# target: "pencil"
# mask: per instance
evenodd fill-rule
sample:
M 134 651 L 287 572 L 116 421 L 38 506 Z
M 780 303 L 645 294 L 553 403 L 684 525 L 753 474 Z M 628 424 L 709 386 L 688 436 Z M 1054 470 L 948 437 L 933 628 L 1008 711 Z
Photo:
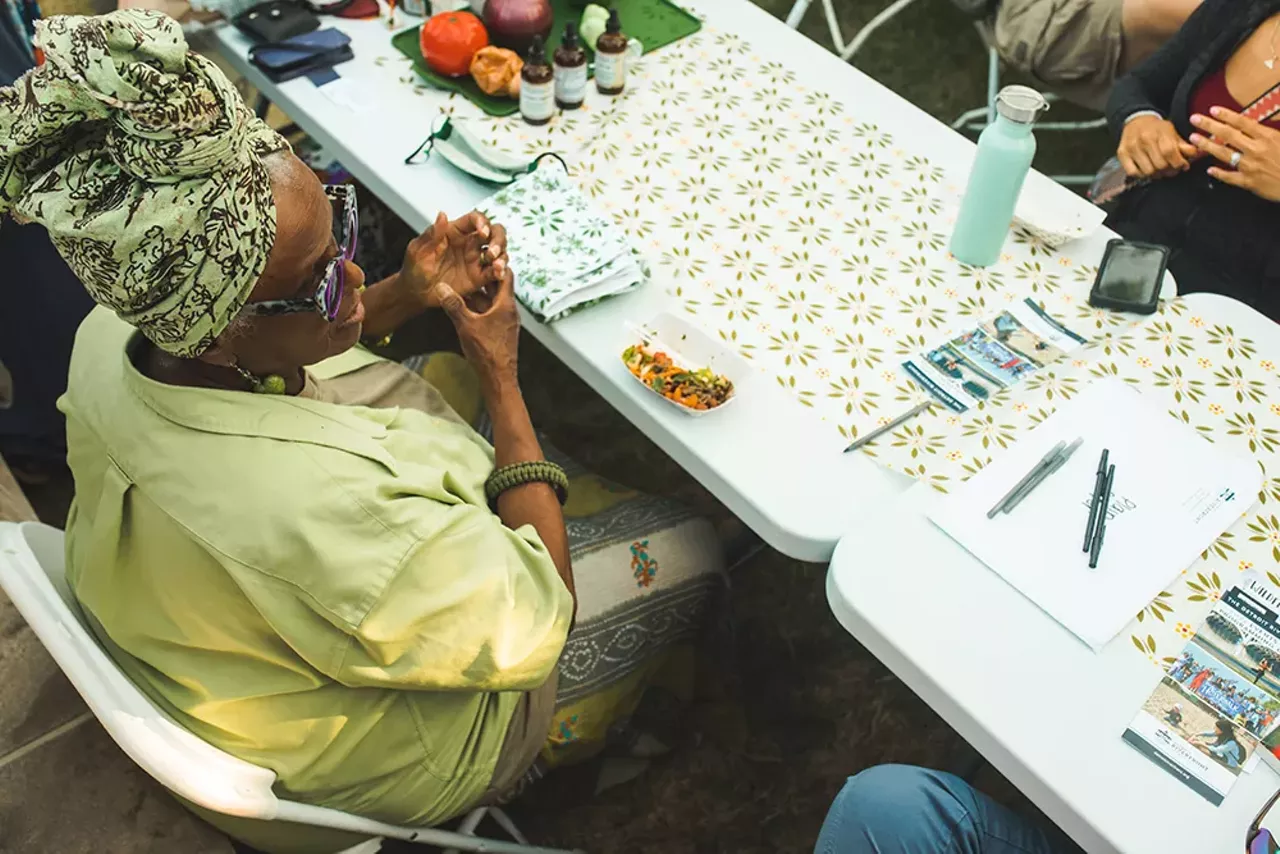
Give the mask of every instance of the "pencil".
M 1044 469 L 1016 493 L 1003 505 L 1002 512 L 1006 514 L 1010 513 L 1035 489 L 1063 466 L 1083 443 L 1083 438 L 1077 438 L 1063 450 L 1059 454 L 1048 467 Z
M 857 439 L 844 450 L 845 454 L 855 450 L 872 441 L 887 432 L 899 426 L 906 421 L 926 411 L 935 404 L 935 401 L 926 401 L 919 404 L 897 418 Z
M 1067 445 L 1066 441 L 1060 441 L 1046 454 L 1037 462 L 1035 466 L 1008 491 L 986 514 L 988 519 L 992 519 L 1018 494 L 1030 483 L 1051 466 Z

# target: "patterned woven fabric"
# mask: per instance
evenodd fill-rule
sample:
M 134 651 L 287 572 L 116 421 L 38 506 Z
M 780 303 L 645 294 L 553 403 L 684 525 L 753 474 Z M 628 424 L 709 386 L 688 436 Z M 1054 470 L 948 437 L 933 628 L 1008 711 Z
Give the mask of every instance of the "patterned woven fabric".
M 47 61 L 0 92 L 0 213 L 45 225 L 55 245 L 95 300 L 141 330 L 156 345 L 181 357 L 202 353 L 238 312 L 264 268 L 275 237 L 275 206 L 262 157 L 288 144 L 249 111 L 225 76 L 208 60 L 189 51 L 177 22 L 155 11 L 129 10 L 96 17 L 59 17 L 38 23 L 37 42 Z

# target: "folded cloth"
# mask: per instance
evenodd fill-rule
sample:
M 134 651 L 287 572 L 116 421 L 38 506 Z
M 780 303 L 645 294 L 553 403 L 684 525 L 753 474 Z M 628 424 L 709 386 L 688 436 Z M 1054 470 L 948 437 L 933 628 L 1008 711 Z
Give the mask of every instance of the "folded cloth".
M 547 164 L 531 173 L 524 175 L 482 203 L 478 209 L 507 228 L 507 247 L 515 277 L 516 297 L 542 321 L 555 320 L 601 299 L 634 289 L 649 278 L 648 267 L 617 226 L 596 211 L 558 165 Z

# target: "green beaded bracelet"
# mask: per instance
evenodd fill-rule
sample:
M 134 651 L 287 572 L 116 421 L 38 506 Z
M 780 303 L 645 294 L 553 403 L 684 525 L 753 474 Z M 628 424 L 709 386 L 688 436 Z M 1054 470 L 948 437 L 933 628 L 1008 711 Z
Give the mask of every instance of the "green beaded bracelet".
M 564 470 L 558 465 L 549 461 L 529 461 L 507 465 L 497 469 L 490 474 L 485 483 L 485 492 L 488 502 L 492 505 L 503 492 L 524 484 L 540 482 L 552 486 L 561 505 L 566 503 L 568 495 L 568 479 Z

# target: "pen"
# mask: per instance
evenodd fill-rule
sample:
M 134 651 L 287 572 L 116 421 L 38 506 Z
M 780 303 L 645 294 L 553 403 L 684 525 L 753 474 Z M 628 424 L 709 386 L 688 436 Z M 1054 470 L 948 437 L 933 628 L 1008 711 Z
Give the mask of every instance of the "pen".
M 1003 512 L 1007 514 L 1011 512 L 1035 489 L 1063 466 L 1083 443 L 1083 438 L 1077 438 L 1066 447 L 1049 466 L 1025 486 L 1004 505 Z
M 1095 485 L 1091 499 L 1084 543 L 1081 551 L 1090 552 L 1096 526 L 1099 501 L 1104 484 L 1109 458 L 1109 449 L 1103 449 L 1096 474 Z
M 1112 492 L 1115 470 L 1115 465 L 1111 464 L 1108 468 L 1104 485 L 1104 491 L 1098 514 L 1098 520 L 1090 554 L 1089 569 L 1096 569 L 1105 534 L 1107 517 L 1107 510 Z
M 935 401 L 924 401 L 890 422 L 858 438 L 845 449 L 844 454 L 859 448 L 900 425 L 906 421 L 926 411 L 935 404 Z
M 999 502 L 987 512 L 987 518 L 991 519 L 1003 509 L 1007 502 L 1011 499 L 1044 470 L 1050 466 L 1059 454 L 1066 447 L 1066 442 L 1060 441 L 1006 494 L 1001 498 Z

